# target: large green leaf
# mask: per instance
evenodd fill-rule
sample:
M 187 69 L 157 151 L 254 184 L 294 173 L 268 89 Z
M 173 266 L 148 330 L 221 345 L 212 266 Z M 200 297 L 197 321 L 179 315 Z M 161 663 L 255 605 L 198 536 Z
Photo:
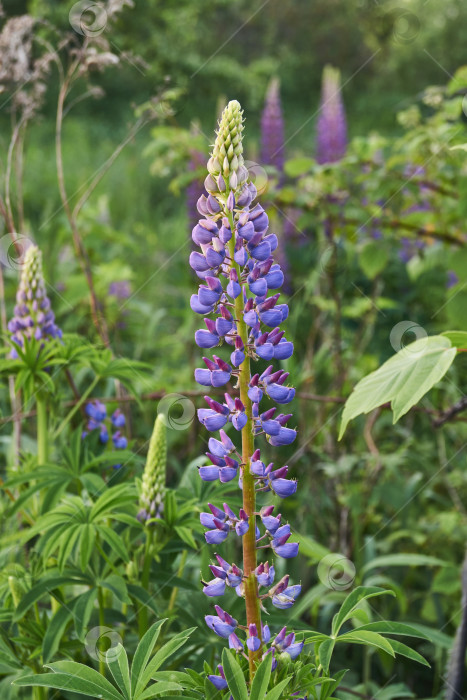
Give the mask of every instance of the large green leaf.
M 430 667 L 430 665 L 423 656 L 406 645 L 396 640 L 388 639 L 388 643 L 390 644 L 392 648 L 395 653 L 406 657 L 423 665 Z
M 73 610 L 75 630 L 78 638 L 80 641 L 84 642 L 85 634 L 92 612 L 95 600 L 98 592 L 97 588 L 92 588 L 81 595 L 80 595 L 75 604 Z
M 138 692 L 142 691 L 144 688 L 141 677 L 144 670 L 147 665 L 153 649 L 160 633 L 160 629 L 166 620 L 165 618 L 153 624 L 144 635 L 138 645 L 133 660 L 131 672 L 131 684 L 135 698 Z
M 122 692 L 126 700 L 130 700 L 131 696 L 131 690 L 129 670 L 128 659 L 125 649 L 121 644 L 118 644 L 106 652 L 106 663 L 117 685 Z
M 167 659 L 185 643 L 194 630 L 196 628 L 190 628 L 176 635 L 160 649 L 156 653 L 151 659 L 142 673 L 138 682 L 142 680 L 142 687 L 145 687 L 153 677 L 153 676 Z
M 69 576 L 54 576 L 46 577 L 28 591 L 18 606 L 15 613 L 14 619 L 17 620 L 21 619 L 28 609 L 43 596 L 50 593 L 63 584 L 77 584 L 81 581 Z
M 44 663 L 47 663 L 53 656 L 57 650 L 66 627 L 72 616 L 72 611 L 67 607 L 60 607 L 56 612 L 48 624 L 43 640 L 42 651 Z
M 337 641 L 342 642 L 355 643 L 378 648 L 383 650 L 392 656 L 396 656 L 391 645 L 384 637 L 374 631 L 362 630 L 358 629 L 340 636 Z
M 453 330 L 455 331 L 444 331 L 441 335 L 448 338 L 453 346 L 457 348 L 466 349 L 467 347 L 467 331 L 459 331 Z
M 278 683 L 272 690 L 270 690 L 263 700 L 279 700 L 282 696 L 282 692 L 289 683 L 291 676 Z
M 54 672 L 31 676 L 22 677 L 16 681 L 16 685 L 29 686 L 38 686 L 49 687 L 64 690 L 72 690 L 77 693 L 91 696 L 97 698 L 106 698 L 106 700 L 122 700 L 122 696 L 111 683 L 94 669 L 79 663 L 72 661 L 60 661 L 47 666 Z
M 360 586 L 356 588 L 347 596 L 338 612 L 334 617 L 332 623 L 332 635 L 336 637 L 343 624 L 352 617 L 354 612 L 364 600 L 374 597 L 386 594 L 394 595 L 393 592 L 379 587 L 370 587 Z
M 439 335 L 419 339 L 402 349 L 388 360 L 378 369 L 362 379 L 355 387 L 344 407 L 339 437 L 341 439 L 350 420 L 361 414 L 365 414 L 386 403 L 391 402 L 394 423 L 422 398 L 446 373 L 453 361 L 457 351 L 448 338 Z
M 320 663 L 323 668 L 325 673 L 328 673 L 331 659 L 334 649 L 336 641 L 334 638 L 329 638 L 320 644 L 318 652 L 319 659 Z
M 365 573 L 373 569 L 381 567 L 385 569 L 391 566 L 440 566 L 445 567 L 449 563 L 437 558 L 427 555 L 413 553 L 401 554 L 384 555 L 380 557 L 377 557 L 366 564 L 362 569 L 362 573 Z
M 39 686 L 61 690 L 73 691 L 75 693 L 84 695 L 94 698 L 105 698 L 109 700 L 123 700 L 121 695 L 116 692 L 111 694 L 101 685 L 71 674 L 56 672 L 58 673 L 47 673 L 35 675 L 24 676 L 14 681 L 14 685 L 21 686 Z M 103 694 L 105 690 L 108 694 Z
M 271 675 L 272 663 L 272 655 L 268 653 L 257 669 L 255 675 L 251 688 L 250 696 L 251 700 L 263 700 L 266 693 Z
M 393 621 L 379 620 L 379 621 L 368 623 L 357 628 L 358 631 L 362 631 L 367 630 L 376 632 L 380 634 L 386 634 L 417 637 L 431 641 L 429 636 L 424 632 L 409 624 Z
M 224 648 L 222 655 L 222 664 L 226 680 L 231 694 L 235 700 L 248 700 L 248 692 L 246 682 L 241 668 L 231 652 Z
M 150 687 L 146 688 L 144 692 L 139 696 L 139 700 L 148 700 L 155 697 L 165 697 L 171 694 L 175 691 L 182 691 L 183 687 L 177 683 L 169 682 L 161 682 L 151 685 Z

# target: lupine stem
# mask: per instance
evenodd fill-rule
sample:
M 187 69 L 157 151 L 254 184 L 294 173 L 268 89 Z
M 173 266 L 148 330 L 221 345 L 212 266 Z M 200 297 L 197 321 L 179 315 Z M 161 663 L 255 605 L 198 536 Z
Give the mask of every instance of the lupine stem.
M 101 586 L 98 586 L 98 597 L 99 619 L 99 627 L 104 628 L 105 624 L 104 597 L 104 592 Z M 105 659 L 105 649 L 103 648 L 101 639 L 99 639 L 97 643 L 98 643 L 98 648 L 97 650 L 99 658 L 99 671 L 101 675 L 105 676 L 105 670 L 106 666 Z
M 46 464 L 48 460 L 48 435 L 47 412 L 47 404 L 45 398 L 40 394 L 38 394 L 36 403 L 37 405 L 37 443 L 38 461 L 40 465 Z
M 254 450 L 254 442 L 252 408 L 252 403 L 248 395 L 248 389 L 251 378 L 249 355 L 246 351 L 244 361 L 240 366 L 239 381 L 240 399 L 244 406 L 247 422 L 242 432 L 243 492 L 243 508 L 249 517 L 249 529 L 242 539 L 243 547 L 243 566 L 245 579 L 244 584 L 247 625 L 255 624 L 259 635 L 261 635 L 261 617 L 258 594 L 258 589 L 255 571 L 257 565 L 256 546 L 256 505 L 255 482 L 250 470 L 250 460 Z M 235 300 L 235 314 L 238 333 L 246 350 L 248 343 L 248 330 L 243 318 L 243 288 L 241 293 Z M 252 681 L 255 673 L 255 662 L 261 655 L 261 647 L 256 652 L 248 650 L 250 681 Z M 229 245 L 229 253 L 233 261 L 235 249 L 235 239 L 233 235 Z M 237 272 L 239 282 L 241 286 L 241 271 L 239 265 L 232 263 Z M 230 212 L 228 218 L 232 232 L 235 227 L 232 214 Z
M 181 555 L 179 566 L 177 572 L 177 576 L 179 579 L 182 577 L 187 557 L 187 551 L 188 550 L 184 549 Z M 168 608 L 168 612 L 173 611 L 178 593 L 179 588 L 175 586 L 172 590 L 169 602 Z
M 147 591 L 149 583 L 152 555 L 152 549 L 154 529 L 153 527 L 146 527 L 146 540 L 143 565 L 143 569 L 141 583 L 143 589 Z M 148 614 L 146 605 L 142 604 L 138 613 L 138 623 L 140 638 L 142 637 L 147 630 L 148 624 Z

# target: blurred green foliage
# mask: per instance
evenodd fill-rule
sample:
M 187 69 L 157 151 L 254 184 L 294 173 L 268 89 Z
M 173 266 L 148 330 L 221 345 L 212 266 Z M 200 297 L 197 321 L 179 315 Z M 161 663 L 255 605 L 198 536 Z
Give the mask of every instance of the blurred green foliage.
M 104 37 L 121 64 L 89 75 L 76 88 L 84 92 L 88 83 L 105 90 L 102 99 L 79 101 L 63 122 L 64 169 L 69 193 L 77 193 L 127 136 L 135 108 L 150 101 L 154 93 L 170 92 L 162 118 L 133 137 L 83 209 L 78 224 L 94 276 L 96 292 L 109 326 L 112 348 L 121 363 L 116 369 L 102 349 L 88 349 L 95 359 L 70 363 L 80 393 L 98 376 L 96 395 L 112 399 L 116 380 L 125 381 L 131 396 L 131 450 L 143 450 L 152 428 L 156 395 L 197 391 L 192 375 L 201 354 L 192 341 L 197 322 L 187 303 L 197 283 L 186 264 L 191 246 L 184 197 L 191 148 L 207 152 L 220 103 L 233 96 L 242 102 L 249 120 L 248 157 L 258 161 L 259 117 L 268 80 L 274 74 L 280 75 L 287 136 L 285 182 L 270 170 L 262 202 L 268 203 L 273 227 L 282 235 L 287 222 L 294 224 L 286 245 L 291 313 L 286 334 L 295 341 L 295 356 L 286 363 L 299 393 L 294 408 L 300 431 L 298 449 L 282 448 L 279 461 L 289 464 L 301 483 L 297 495 L 284 506 L 284 517 L 292 513 L 303 552 L 290 571 L 305 592 L 288 619 L 298 626 L 326 629 L 352 583 L 386 586 L 397 594 L 377 602 L 368 614 L 426 626 L 435 644 L 419 643 L 415 648 L 430 659 L 432 669 L 394 661 L 381 653 L 349 648 L 335 656 L 351 669 L 346 684 L 358 692 L 386 697 L 440 698 L 446 658 L 460 614 L 460 568 L 467 535 L 466 427 L 461 414 L 442 425 L 435 422 L 465 394 L 467 363 L 462 354 L 441 383 L 395 426 L 386 408 L 352 423 L 342 443 L 336 441 L 342 403 L 356 382 L 413 339 L 414 330 L 391 332 L 404 320 L 428 334 L 465 326 L 467 255 L 465 250 L 466 154 L 449 148 L 466 142 L 465 70 L 455 73 L 465 60 L 463 29 L 467 20 L 467 6 L 462 0 L 393 2 L 331 0 L 251 3 L 244 0 L 151 0 L 125 8 Z M 29 127 L 24 145 L 24 231 L 41 245 L 52 304 L 61 328 L 94 344 L 99 342 L 89 312 L 88 288 L 73 250 L 69 226 L 58 192 L 54 150 L 57 74 L 52 71 L 44 103 Z M 328 167 L 314 161 L 314 136 L 322 67 L 329 62 L 340 68 L 352 142 L 344 160 Z M 196 473 L 206 436 L 193 421 L 183 430 L 169 430 L 168 480 L 185 508 L 200 509 L 213 495 L 213 486 L 199 482 Z M 208 575 L 209 554 L 196 531 L 197 550 L 191 554 L 179 586 L 174 627 L 200 625 L 209 606 L 199 588 L 199 574 Z M 2 479 L 10 478 L 16 495 L 24 495 L 35 466 L 35 422 L 25 418 L 22 439 L 22 476 L 6 468 L 12 449 L 9 393 L 6 381 L 0 390 Z M 71 33 L 68 14 L 73 3 L 56 0 L 3 1 L 7 17 L 28 11 L 46 21 L 42 36 L 53 39 L 52 25 Z M 66 433 L 78 465 L 69 490 L 74 496 L 93 479 L 101 485 L 110 478 L 93 456 L 79 455 L 80 413 L 69 419 L 74 432 Z M 166 609 L 170 596 L 168 582 L 186 539 L 168 530 L 172 539 L 160 555 L 163 584 L 156 611 Z M 214 667 L 219 640 L 202 629 L 187 653 L 196 669 L 202 666 L 198 648 Z M 64 379 L 54 386 L 51 425 L 55 430 L 63 419 L 60 407 L 74 396 Z M 18 271 L 4 268 L 6 312 L 11 317 Z M 2 160 L 8 148 L 12 115 L 5 106 L 0 110 Z M 29 491 L 24 500 L 33 517 L 41 515 L 40 502 Z M 0 557 L 3 567 L 12 566 L 14 557 L 7 537 Z M 44 617 L 29 649 L 41 647 L 47 621 Z M 110 293 L 111 283 L 128 282 L 129 296 Z M 6 529 L 17 521 L 2 495 Z M 329 553 L 340 554 L 345 564 L 330 564 L 318 566 Z M 133 459 L 126 477 L 141 476 L 141 460 Z M 71 470 L 58 445 L 55 466 Z M 75 653 L 76 640 L 71 633 L 61 651 Z M 139 534 L 130 531 L 124 545 L 131 552 Z M 124 573 L 125 584 L 135 585 L 131 572 Z M 44 485 L 31 477 L 34 493 Z M 7 596 L 7 622 L 14 606 Z M 390 681 L 393 695 L 380 690 Z

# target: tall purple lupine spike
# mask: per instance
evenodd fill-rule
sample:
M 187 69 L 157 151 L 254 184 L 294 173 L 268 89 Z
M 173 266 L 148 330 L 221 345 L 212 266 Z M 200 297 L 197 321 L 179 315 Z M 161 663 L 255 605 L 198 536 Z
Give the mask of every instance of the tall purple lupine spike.
M 272 78 L 267 88 L 264 106 L 261 119 L 261 145 L 260 158 L 262 164 L 274 166 L 279 173 L 279 185 L 283 185 L 284 177 L 285 147 L 285 130 L 280 95 L 280 84 L 278 78 Z M 285 248 L 285 244 L 278 247 L 277 257 L 285 276 L 284 292 L 291 293 L 288 270 L 289 267 Z M 289 215 L 287 211 L 282 217 L 282 235 L 284 244 L 291 236 L 291 232 Z
M 347 148 L 347 124 L 344 105 L 341 94 L 340 71 L 328 65 L 323 70 L 320 112 L 317 124 L 316 139 L 316 160 L 321 164 L 339 161 L 345 155 Z
M 256 492 L 271 492 L 282 498 L 294 495 L 297 483 L 288 478 L 288 466 L 275 469 L 272 463 L 265 465 L 254 440 L 262 436 L 273 446 L 288 445 L 296 438 L 296 431 L 286 426 L 292 414 L 276 413 L 276 408 L 260 409 L 263 396 L 282 406 L 294 399 L 295 390 L 287 385 L 288 373 L 271 365 L 260 374 L 251 372 L 250 363 L 259 360 L 287 360 L 293 354 L 293 344 L 287 340 L 280 326 L 288 317 L 288 305 L 279 303 L 279 290 L 284 280 L 283 272 L 272 256 L 278 245 L 277 235 L 268 232 L 268 216 L 261 206 L 252 204 L 257 194 L 244 164 L 242 140 L 243 114 L 238 102 L 232 101 L 226 107 L 221 118 L 205 181 L 207 196 L 203 195 L 198 199 L 198 210 L 204 218 L 193 228 L 192 237 L 202 252 L 191 252 L 190 264 L 200 279 L 199 291 L 189 300 L 192 310 L 204 317 L 205 327 L 196 332 L 195 341 L 203 350 L 216 349 L 212 357 L 203 357 L 205 366 L 195 370 L 195 379 L 203 386 L 228 387 L 223 400 L 205 396 L 207 407 L 198 410 L 198 418 L 208 431 L 220 431 L 220 440 L 210 437 L 208 457 L 211 464 L 199 468 L 200 477 L 206 481 L 232 482 L 236 477 L 243 494 L 243 506 L 237 513 L 226 503 L 220 505 L 209 504 L 209 512 L 202 513 L 199 520 L 207 530 L 205 537 L 208 543 L 218 545 L 230 536 L 242 538 L 243 567 L 228 563 L 217 554 L 217 563 L 210 567 L 215 579 L 203 583 L 207 597 L 222 596 L 230 586 L 245 600 L 247 637 L 243 645 L 235 630 L 243 628 L 225 611 L 216 605 L 217 616 L 208 615 L 205 622 L 219 636 L 228 639 L 231 649 L 237 652 L 248 651 L 250 679 L 254 677 L 257 661 L 278 649 L 293 658 L 301 651 L 300 645 L 282 644 L 280 634 L 267 649 L 271 637 L 268 627 L 261 624 L 262 604 L 269 598 L 275 607 L 286 609 L 292 606 L 301 589 L 300 585 L 289 585 L 289 577 L 285 576 L 274 586 L 274 566 L 257 562 L 257 551 L 269 547 L 276 555 L 287 559 L 298 555 L 298 543 L 288 542 L 291 535 L 290 525 L 282 524 L 280 514 L 273 516 L 273 505 L 256 512 Z M 231 428 L 232 437 L 241 432 L 242 442 L 241 453 L 225 430 Z M 225 687 L 222 675 L 209 677 L 217 688 Z M 259 514 L 264 531 L 263 536 L 256 522 Z M 219 356 L 225 343 L 228 347 L 225 358 Z M 236 382 L 235 389 L 228 389 Z
M 14 344 L 23 347 L 26 340 L 34 338 L 44 343 L 53 339 L 62 337 L 62 331 L 55 323 L 55 319 L 47 293 L 42 267 L 42 253 L 36 245 L 30 245 L 25 254 L 19 287 L 16 296 L 16 304 L 13 317 L 8 324 L 11 340 Z M 10 354 L 12 358 L 18 357 L 17 349 L 13 347 Z
M 277 169 L 279 173 L 283 172 L 284 164 L 285 150 L 284 123 L 280 98 L 279 81 L 277 78 L 272 78 L 267 89 L 264 107 L 261 119 L 261 162 L 265 165 L 272 165 Z

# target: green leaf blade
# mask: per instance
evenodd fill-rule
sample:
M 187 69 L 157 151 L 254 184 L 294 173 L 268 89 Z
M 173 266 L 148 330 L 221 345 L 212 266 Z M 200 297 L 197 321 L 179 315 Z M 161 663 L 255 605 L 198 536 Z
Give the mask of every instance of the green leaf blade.
M 230 651 L 224 648 L 222 655 L 222 665 L 227 683 L 234 700 L 248 700 L 248 692 L 246 682 L 242 670 L 240 666 Z
M 339 437 L 341 439 L 350 420 L 362 414 L 366 414 L 389 401 L 393 411 L 394 423 L 407 412 L 446 374 L 456 355 L 457 349 L 453 347 L 449 338 L 439 335 L 419 339 L 405 347 L 389 359 L 379 368 L 362 379 L 356 386 L 344 406 Z

